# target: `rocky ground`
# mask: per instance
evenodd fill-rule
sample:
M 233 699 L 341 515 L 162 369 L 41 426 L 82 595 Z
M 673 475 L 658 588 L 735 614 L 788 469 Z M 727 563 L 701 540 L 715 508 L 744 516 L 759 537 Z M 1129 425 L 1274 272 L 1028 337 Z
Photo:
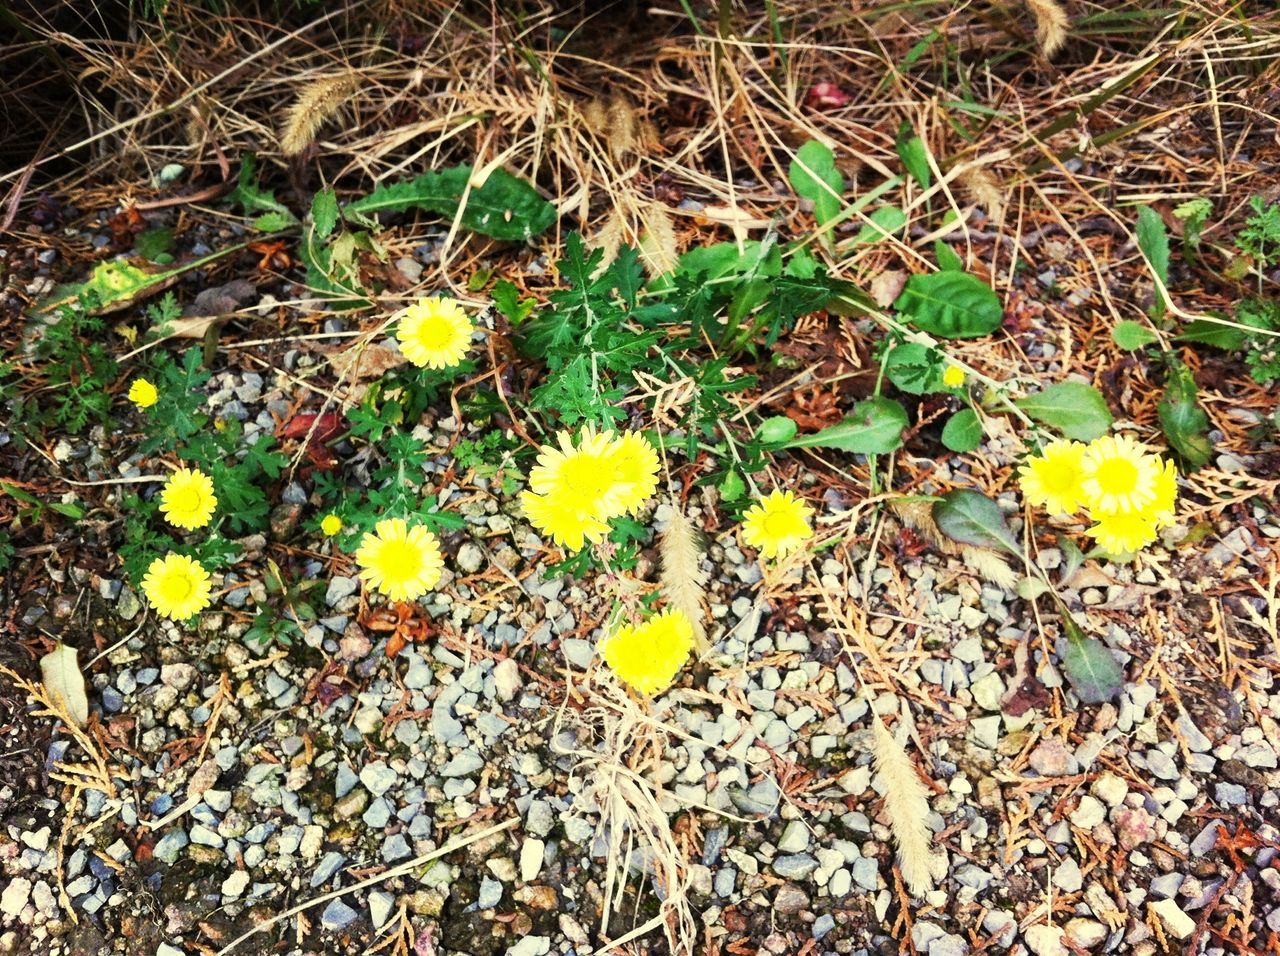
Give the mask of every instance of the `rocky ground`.
M 46 721 L 33 729 L 10 704 L 6 760 L 24 745 L 38 786 L 11 777 L 0 784 L 1 950 L 18 953 L 349 953 L 586 954 L 651 919 L 674 890 L 639 827 L 608 926 L 600 926 L 611 847 L 593 780 L 605 765 L 635 766 L 668 816 L 700 953 L 855 953 L 1092 952 L 1232 952 L 1220 940 L 1250 933 L 1256 953 L 1273 952 L 1280 935 L 1280 798 L 1273 670 L 1275 557 L 1280 524 L 1266 507 L 1250 506 L 1248 523 L 1223 520 L 1196 544 L 1161 552 L 1138 568 L 1085 566 L 1066 592 L 1130 668 L 1120 701 L 1081 709 L 1057 673 L 1026 602 L 932 548 L 909 548 L 909 532 L 886 524 L 877 556 L 858 535 L 786 576 L 764 579 L 727 528 L 715 529 L 703 564 L 712 577 L 712 651 L 651 707 L 654 724 L 630 732 L 631 753 L 608 753 L 616 707 L 597 695 L 595 641 L 618 579 L 545 577 L 545 547 L 493 483 L 470 476 L 444 489 L 469 527 L 445 540 L 451 575 L 400 629 L 417 641 L 388 658 L 395 621 L 364 602 L 348 561 L 317 545 L 307 571 L 324 586 L 323 613 L 293 648 L 249 649 L 234 614 L 255 587 L 233 571 L 220 583 L 226 605 L 189 632 L 155 622 L 131 587 L 95 568 L 40 555 L 48 580 L 23 590 L 12 615 L 20 631 L 57 635 L 79 647 L 98 723 L 91 739 L 107 775 L 92 785 L 62 767 L 91 761 L 86 747 Z M 946 855 L 945 873 L 929 896 L 909 902 L 894 873 L 892 844 L 872 782 L 869 710 L 895 716 L 907 708 L 932 790 L 929 826 Z M 210 407 L 272 428 L 270 413 L 293 389 L 289 377 L 226 370 L 210 382 Z M 96 435 L 54 453 L 61 461 L 94 461 Z M 441 450 L 458 422 L 437 418 L 418 430 Z M 316 901 L 257 937 L 234 940 L 284 909 Z M 638 953 L 670 951 L 657 928 L 631 944 Z M 403 864 L 480 833 L 467 847 L 405 870 Z M 449 464 L 442 453 L 421 478 L 432 487 Z M 295 484 L 280 496 L 306 510 L 307 490 Z M 1054 569 L 1062 555 L 1044 548 L 1037 560 Z M 637 573 L 652 576 L 654 556 L 646 552 Z

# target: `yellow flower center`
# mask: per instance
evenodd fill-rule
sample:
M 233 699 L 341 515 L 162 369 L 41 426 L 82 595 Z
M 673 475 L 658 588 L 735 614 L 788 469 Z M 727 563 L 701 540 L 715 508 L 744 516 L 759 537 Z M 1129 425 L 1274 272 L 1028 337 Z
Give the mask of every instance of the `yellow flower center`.
M 583 502 L 593 502 L 604 496 L 613 481 L 610 471 L 599 457 L 594 455 L 576 455 L 565 461 L 561 468 L 560 475 L 564 488 Z
M 183 512 L 195 512 L 201 508 L 202 498 L 200 491 L 194 487 L 180 487 L 172 490 L 170 494 L 171 509 Z
M 421 321 L 416 330 L 416 337 L 421 345 L 430 350 L 439 350 L 450 344 L 453 337 L 453 328 L 451 323 L 446 319 L 438 317 L 431 317 Z
M 194 592 L 194 584 L 190 577 L 181 572 L 172 572 L 164 577 L 162 584 L 162 590 L 165 597 L 168 601 L 176 603 L 186 600 Z
M 1096 477 L 1099 488 L 1104 494 L 1115 495 L 1124 495 L 1130 493 L 1135 489 L 1139 475 L 1137 467 L 1130 461 L 1118 458 L 1105 461 L 1097 468 Z
M 378 561 L 386 577 L 406 579 L 415 577 L 421 572 L 422 558 L 420 549 L 409 542 L 404 540 L 383 542 Z
M 763 525 L 765 532 L 771 536 L 778 537 L 790 536 L 795 531 L 792 516 L 786 513 L 778 512 L 772 512 L 765 515 L 763 519 Z

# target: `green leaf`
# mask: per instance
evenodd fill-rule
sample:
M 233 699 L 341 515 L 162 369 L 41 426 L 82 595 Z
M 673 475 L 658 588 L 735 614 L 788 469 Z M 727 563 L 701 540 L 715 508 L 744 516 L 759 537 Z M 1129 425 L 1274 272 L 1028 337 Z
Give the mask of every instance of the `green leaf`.
M 1112 652 L 1098 640 L 1085 635 L 1066 609 L 1061 607 L 1065 635 L 1062 659 L 1064 672 L 1081 701 L 1088 704 L 1101 703 L 1114 698 L 1123 687 L 1124 674 Z
M 252 227 L 257 231 L 267 233 L 282 231 L 289 229 L 296 225 L 298 221 L 289 211 L 282 212 L 268 212 L 256 217 L 252 222 Z
M 909 174 L 919 183 L 922 188 L 927 190 L 932 185 L 932 173 L 928 160 L 927 148 L 919 136 L 912 135 L 911 126 L 905 122 L 901 125 L 895 145 L 899 156 Z
M 983 435 L 981 422 L 975 411 L 970 408 L 964 408 L 952 416 L 944 426 L 941 437 L 943 444 L 950 450 L 961 453 L 972 451 L 980 445 Z
M 909 342 L 896 345 L 887 352 L 882 360 L 885 376 L 900 390 L 913 395 L 921 395 L 943 390 L 942 375 L 943 357 L 939 351 L 919 344 Z
M 1008 527 L 998 504 L 990 498 L 972 489 L 955 489 L 945 494 L 933 505 L 932 515 L 940 531 L 948 537 L 960 543 L 1001 550 L 1016 556 L 1020 554 L 1017 541 Z
M 144 258 L 152 262 L 162 263 L 173 260 L 169 253 L 173 243 L 174 234 L 172 229 L 150 229 L 139 234 L 135 241 L 137 252 Z
M 520 299 L 517 287 L 510 280 L 503 278 L 496 282 L 492 291 L 492 298 L 495 306 L 513 325 L 518 325 L 526 319 L 532 312 L 536 305 L 536 301 L 532 298 Z
M 811 139 L 798 149 L 790 166 L 789 176 L 792 187 L 797 195 L 814 203 L 815 218 L 820 226 L 839 216 L 843 204 L 844 179 L 835 166 L 834 153 L 827 145 Z
M 940 270 L 960 272 L 964 272 L 964 263 L 962 257 L 949 245 L 940 239 L 935 241 L 934 249 L 937 262 Z
M 756 434 L 756 441 L 764 445 L 781 445 L 786 443 L 794 437 L 797 431 L 797 423 L 787 416 L 774 416 L 764 421 Z
M 743 478 L 735 471 L 728 471 L 719 485 L 719 491 L 722 499 L 726 501 L 735 501 L 741 498 L 745 491 L 745 484 Z
M 993 290 L 978 278 L 964 272 L 944 271 L 930 274 L 913 275 L 909 278 L 903 291 L 894 304 L 905 319 L 924 331 L 945 338 L 970 338 L 988 335 L 999 327 L 1003 318 L 1003 308 L 1000 299 Z
M 1162 286 L 1167 290 L 1169 282 L 1169 245 L 1167 232 L 1164 221 L 1156 211 L 1147 205 L 1139 209 L 1137 225 L 1137 241 L 1140 248 L 1154 274 L 1158 277 Z M 1166 309 L 1166 302 L 1164 294 L 1158 288 L 1152 308 L 1152 316 L 1157 319 L 1163 316 Z
M 1213 447 L 1208 437 L 1210 425 L 1209 419 L 1197 402 L 1197 386 L 1189 369 L 1175 356 L 1169 355 L 1169 369 L 1166 391 L 1158 405 L 1157 410 L 1162 429 L 1170 445 L 1187 466 L 1187 470 L 1193 471 L 1204 465 L 1212 458 Z
M 1080 382 L 1067 381 L 1051 385 L 1042 390 L 1015 401 L 1016 406 L 1033 419 L 1058 430 L 1067 438 L 1088 442 L 1105 435 L 1114 420 L 1102 394 L 1092 386 Z
M 338 220 L 339 211 L 336 195 L 332 187 L 327 187 L 314 195 L 311 207 L 311 213 L 317 235 L 321 238 L 326 238 L 333 232 Z
M 863 227 L 853 241 L 859 244 L 877 242 L 889 238 L 904 226 L 908 218 L 902 210 L 894 206 L 884 206 L 877 209 L 868 217 L 871 222 Z
M 1126 351 L 1135 351 L 1157 340 L 1157 336 L 1139 321 L 1125 320 L 1118 323 L 1112 330 L 1112 337 L 1117 346 Z
M 1246 339 L 1246 333 L 1240 329 L 1202 319 L 1197 319 L 1188 323 L 1177 337 L 1178 341 L 1208 345 L 1226 350 L 1237 350 L 1244 346 Z
M 367 196 L 348 204 L 343 211 L 347 217 L 367 226 L 375 225 L 374 216 L 383 212 L 402 212 L 412 208 L 421 208 L 450 218 L 456 215 L 466 195 L 461 224 L 471 231 L 505 241 L 525 240 L 546 230 L 555 221 L 555 206 L 541 197 L 531 184 L 499 168 L 493 170 L 482 185 L 468 187 L 472 174 L 471 166 L 462 165 L 437 171 L 428 171 L 409 181 L 378 187 Z
M 908 414 L 898 402 L 882 397 L 873 397 L 855 405 L 850 416 L 840 423 L 809 435 L 798 436 L 786 444 L 784 448 L 803 448 L 812 447 L 833 448 L 865 455 L 890 453 L 902 445 L 902 433 L 908 425 Z

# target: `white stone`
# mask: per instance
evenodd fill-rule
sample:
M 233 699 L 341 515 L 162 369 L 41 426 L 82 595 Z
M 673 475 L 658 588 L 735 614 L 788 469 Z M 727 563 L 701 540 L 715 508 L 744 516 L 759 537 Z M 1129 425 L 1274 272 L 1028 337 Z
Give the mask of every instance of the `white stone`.
M 1036 956 L 1070 956 L 1070 952 L 1062 940 L 1064 933 L 1062 928 L 1045 924 L 1037 924 L 1024 931 L 1023 938 L 1029 950 Z
M 545 844 L 543 840 L 531 837 L 527 837 L 521 845 L 519 865 L 521 879 L 527 883 L 536 879 L 542 867 L 545 851 Z
M 14 877 L 0 896 L 0 913 L 6 916 L 16 918 L 23 910 L 28 902 L 32 885 L 31 881 L 22 877 Z
M 1195 930 L 1195 921 L 1185 913 L 1181 909 L 1173 899 L 1164 899 L 1151 904 L 1151 908 L 1158 916 L 1166 932 L 1181 940 L 1189 938 Z

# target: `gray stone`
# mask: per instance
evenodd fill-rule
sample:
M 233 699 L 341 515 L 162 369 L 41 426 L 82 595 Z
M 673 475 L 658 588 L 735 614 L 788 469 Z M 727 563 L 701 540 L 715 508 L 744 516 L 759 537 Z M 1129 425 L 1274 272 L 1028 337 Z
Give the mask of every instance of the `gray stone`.
M 776 846 L 780 852 L 788 854 L 802 853 L 808 849 L 810 844 L 810 831 L 804 822 L 800 820 L 792 820 L 787 825 Z
M 455 755 L 441 770 L 441 775 L 445 777 L 464 777 L 474 773 L 484 767 L 485 763 L 484 757 L 474 750 L 465 750 Z
M 775 896 L 773 906 L 776 912 L 786 915 L 796 914 L 808 907 L 810 901 L 808 895 L 799 887 L 790 883 L 786 883 L 779 888 Z
M 525 824 L 525 830 L 537 837 L 544 838 L 549 834 L 555 822 L 554 814 L 549 803 L 544 800 L 534 800 L 530 804 L 526 813 Z
M 337 873 L 344 863 L 346 858 L 342 853 L 335 851 L 329 851 L 322 858 L 312 875 L 310 882 L 311 888 L 317 888 L 326 883 Z
M 324 929 L 331 931 L 335 931 L 343 929 L 358 919 L 359 914 L 340 898 L 333 900 L 326 906 L 321 915 L 321 923 Z
M 355 578 L 336 575 L 330 578 L 326 593 L 326 602 L 330 607 L 335 606 L 345 599 L 355 594 L 359 586 L 359 581 Z
M 398 780 L 398 774 L 384 762 L 376 761 L 366 765 L 360 772 L 359 777 L 360 781 L 373 796 L 380 796 L 388 791 Z
M 785 879 L 792 880 L 799 880 L 804 879 L 811 875 L 818 867 L 818 861 L 812 856 L 803 853 L 782 855 L 775 858 L 772 865 L 774 872 Z
M 478 909 L 494 909 L 501 901 L 503 893 L 503 887 L 502 883 L 486 876 L 482 878 L 477 901 Z

